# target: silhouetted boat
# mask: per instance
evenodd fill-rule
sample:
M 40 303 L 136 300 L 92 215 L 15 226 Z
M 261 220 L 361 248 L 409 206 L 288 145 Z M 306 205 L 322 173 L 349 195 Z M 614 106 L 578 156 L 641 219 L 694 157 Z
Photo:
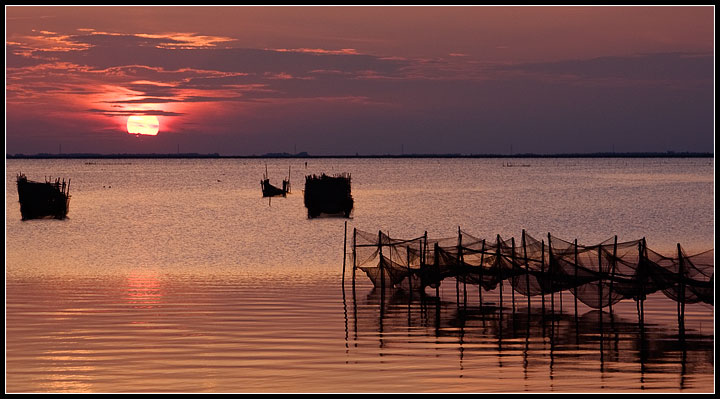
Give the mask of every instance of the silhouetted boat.
M 17 175 L 17 184 L 22 220 L 51 217 L 57 219 L 64 219 L 67 215 L 69 208 L 69 201 L 70 197 L 69 193 L 70 179 L 66 183 L 63 178 L 62 183 L 58 177 L 55 181 L 36 182 L 28 180 L 24 174 L 21 173 Z
M 306 176 L 306 180 L 304 194 L 304 203 L 308 211 L 308 218 L 314 218 L 323 215 L 349 217 L 354 205 L 354 203 L 351 193 L 351 178 L 349 174 L 341 174 L 330 176 L 323 174 L 319 176 L 315 175 L 310 175 Z
M 261 182 L 261 186 L 263 197 L 283 196 L 284 198 L 290 191 L 290 169 L 289 167 L 288 178 L 283 180 L 282 185 L 282 189 L 270 184 L 268 176 L 267 167 L 266 165 L 266 170 Z

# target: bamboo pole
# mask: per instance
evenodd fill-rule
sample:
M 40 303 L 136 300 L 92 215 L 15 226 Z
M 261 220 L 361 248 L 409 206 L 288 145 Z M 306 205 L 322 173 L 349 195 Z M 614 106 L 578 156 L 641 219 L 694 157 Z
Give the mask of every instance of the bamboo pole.
M 482 299 L 483 281 L 483 269 L 485 249 L 485 240 L 484 238 L 482 242 L 481 253 L 481 257 L 479 271 L 479 282 L 478 286 L 479 296 L 479 304 L 481 310 L 483 305 Z
M 463 299 L 464 307 L 467 308 L 467 276 L 465 271 L 463 251 L 462 242 L 462 236 L 461 231 L 458 225 L 459 242 L 458 240 L 458 257 L 460 268 L 460 270 L 463 274 Z
M 427 238 L 427 231 L 425 231 L 424 234 L 424 243 L 423 250 L 421 258 L 421 263 L 422 265 L 426 265 L 427 263 L 427 253 L 428 249 Z
M 541 279 L 542 283 L 540 284 L 542 297 L 542 314 L 543 324 L 544 326 L 545 308 L 545 291 L 544 287 L 545 281 L 545 271 L 544 267 L 545 263 L 545 247 L 544 240 L 541 240 Z
M 640 325 L 642 331 L 644 331 L 644 311 L 643 307 L 644 283 L 644 250 L 645 238 L 643 237 L 638 246 L 639 256 L 637 269 L 636 274 L 638 282 L 639 291 L 637 304 L 638 316 L 638 321 Z
M 548 233 L 548 270 L 550 277 L 551 304 L 551 315 L 554 320 L 554 277 L 555 279 L 553 267 L 554 263 L 553 262 L 553 258 L 551 240 L 551 236 L 549 232 Z
M 598 306 L 601 311 L 603 307 L 603 293 L 602 286 L 603 282 L 602 275 L 602 244 L 598 244 L 598 284 L 599 302 Z
M 512 264 L 513 270 L 515 269 L 516 259 L 515 242 L 514 237 L 511 237 L 512 253 Z M 513 285 L 512 282 L 510 283 L 511 287 L 512 308 L 513 314 L 513 319 L 514 321 L 515 311 L 515 290 Z M 511 275 L 511 279 L 514 278 L 514 272 L 512 277 Z
M 575 320 L 577 325 L 578 319 L 578 301 L 577 297 L 579 284 L 578 283 L 578 249 L 577 238 L 574 241 L 574 275 L 575 281 L 574 285 L 575 287 L 574 298 L 574 302 Z
M 522 238 L 523 254 L 525 262 L 526 276 L 526 291 L 528 306 L 528 315 L 530 315 L 531 304 L 530 285 L 530 279 L 529 264 L 527 256 L 526 237 L 526 233 L 524 229 L 522 231 Z M 528 321 L 529 323 L 529 318 Z
M 685 325 L 684 321 L 685 309 L 685 286 L 684 277 L 685 271 L 684 264 L 684 260 L 680 244 L 678 242 L 677 246 L 679 267 L 678 272 L 678 299 L 677 297 L 678 305 L 678 330 L 680 339 L 684 341 L 685 335 Z
M 608 300 L 610 314 L 614 313 L 613 312 L 612 301 L 612 297 L 613 287 L 616 271 L 616 267 L 617 259 L 616 261 L 617 251 L 617 235 L 614 236 L 613 254 L 611 266 L 611 277 L 609 287 L 609 302 Z
M 408 280 L 409 294 L 411 298 L 412 296 L 412 276 L 410 264 L 410 246 L 409 243 L 406 249 L 407 258 Z
M 356 242 L 357 230 L 354 226 L 353 231 L 353 248 L 352 252 L 353 264 L 353 270 L 352 279 L 353 287 L 355 286 L 356 274 L 357 263 L 356 260 L 357 256 L 356 251 Z
M 499 288 L 500 298 L 500 315 L 502 315 L 503 297 L 503 277 L 504 273 L 502 271 L 502 266 L 500 260 L 500 236 L 498 233 L 497 237 L 496 256 L 495 263 L 496 263 L 499 275 L 499 280 L 500 284 Z
M 436 295 L 438 299 L 438 303 L 440 299 L 439 285 L 440 287 L 440 275 L 439 254 L 439 246 L 437 242 L 434 245 L 434 263 L 436 270 L 437 275 L 436 288 Z
M 347 245 L 347 221 L 345 221 L 344 226 L 344 236 L 343 255 L 343 259 L 342 280 L 342 284 L 344 288 L 345 275 L 346 273 L 346 265 Z
M 379 265 L 379 269 L 381 280 L 381 285 L 382 293 L 384 296 L 385 288 L 385 281 L 384 264 L 382 248 L 382 234 L 381 230 L 379 230 L 378 235 L 378 242 L 379 258 L 380 260 Z
M 458 242 L 457 247 L 458 253 L 456 261 L 456 269 L 455 273 L 456 287 L 456 303 L 459 307 L 459 298 L 460 300 L 459 293 L 459 278 L 458 280 L 460 269 L 460 257 L 461 237 L 460 228 L 458 225 Z

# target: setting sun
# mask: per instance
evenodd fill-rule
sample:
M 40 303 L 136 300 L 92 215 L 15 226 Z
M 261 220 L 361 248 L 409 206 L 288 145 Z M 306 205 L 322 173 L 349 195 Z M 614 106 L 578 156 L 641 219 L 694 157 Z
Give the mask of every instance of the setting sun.
M 157 116 L 147 115 L 133 115 L 128 118 L 127 123 L 127 130 L 129 134 L 157 135 L 159 130 L 159 122 Z

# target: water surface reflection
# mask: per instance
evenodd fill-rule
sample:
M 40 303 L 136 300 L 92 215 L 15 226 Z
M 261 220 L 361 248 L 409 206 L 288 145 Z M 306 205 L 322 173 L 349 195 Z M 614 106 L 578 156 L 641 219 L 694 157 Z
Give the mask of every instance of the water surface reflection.
M 540 302 L 535 306 L 500 307 L 491 300 L 483 305 L 459 303 L 448 298 L 389 288 L 384 291 L 374 287 L 366 294 L 358 294 L 356 287 L 348 287 L 346 310 L 351 309 L 346 319 L 347 345 L 351 354 L 356 350 L 362 352 L 365 346 L 376 345 L 378 355 L 388 359 L 394 357 L 415 357 L 418 363 L 431 362 L 436 358 L 456 357 L 455 377 L 479 382 L 474 391 L 627 391 L 648 389 L 681 390 L 691 388 L 699 375 L 711 376 L 713 372 L 713 336 L 700 333 L 686 334 L 683 341 L 674 330 L 665 325 L 645 323 L 641 325 L 633 314 L 622 314 L 593 310 L 577 315 L 566 310 L 542 308 Z M 454 391 L 454 385 L 436 389 Z M 509 386 L 507 380 L 515 379 L 515 383 Z

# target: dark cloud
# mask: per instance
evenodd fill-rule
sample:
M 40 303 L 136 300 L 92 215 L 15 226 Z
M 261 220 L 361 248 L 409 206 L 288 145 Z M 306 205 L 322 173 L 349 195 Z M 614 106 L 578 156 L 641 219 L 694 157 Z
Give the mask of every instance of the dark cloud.
M 179 116 L 184 115 L 183 113 L 163 111 L 164 110 L 120 110 L 120 111 L 100 109 L 87 109 L 86 112 L 97 113 L 107 116 L 121 116 L 144 115 L 167 116 Z
M 197 69 L 223 72 L 272 73 L 289 73 L 294 76 L 303 75 L 311 71 L 321 69 L 331 70 L 336 69 L 349 72 L 372 71 L 384 75 L 398 75 L 401 68 L 407 65 L 406 60 L 384 59 L 375 56 L 354 54 L 325 54 L 257 49 L 225 48 L 166 48 L 149 45 L 160 43 L 164 40 L 141 38 L 133 35 L 101 36 L 91 41 L 96 35 L 71 38 L 72 40 L 83 39 L 83 43 L 91 42 L 93 46 L 86 49 L 62 51 L 38 51 L 34 53 L 97 69 L 106 69 L 131 65 L 142 65 L 149 68 L 160 68 L 171 71 L 186 69 Z
M 629 56 L 600 57 L 591 59 L 579 60 L 566 60 L 553 62 L 531 63 L 495 67 L 495 71 L 511 71 L 558 76 L 574 76 L 585 79 L 620 79 L 632 81 L 688 81 L 709 80 L 713 79 L 714 69 L 714 56 L 710 54 L 661 53 L 659 54 L 644 54 Z

